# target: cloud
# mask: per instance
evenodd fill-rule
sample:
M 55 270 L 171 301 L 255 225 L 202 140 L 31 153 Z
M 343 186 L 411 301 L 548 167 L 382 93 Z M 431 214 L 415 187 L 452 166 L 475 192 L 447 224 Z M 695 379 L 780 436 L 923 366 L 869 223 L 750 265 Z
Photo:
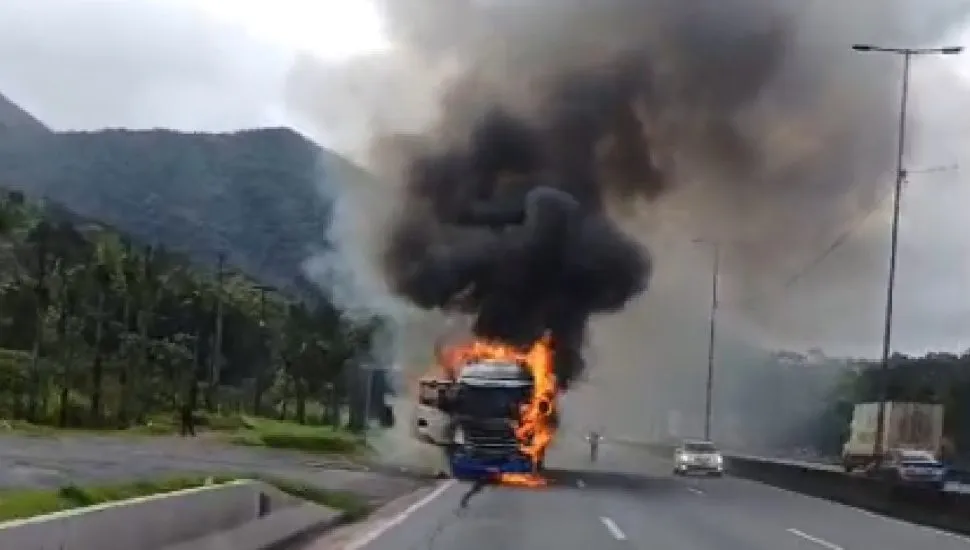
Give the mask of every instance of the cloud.
M 895 284 L 892 340 L 894 350 L 916 353 L 934 350 L 961 351 L 970 347 L 970 234 L 965 205 L 970 203 L 970 187 L 965 176 L 970 168 L 970 84 L 953 72 L 958 60 L 924 58 L 915 60 L 911 81 L 910 123 L 906 138 L 912 145 L 903 162 L 911 172 L 902 194 L 897 275 Z M 836 232 L 846 237 L 840 245 L 790 287 L 764 288 L 759 299 L 768 304 L 761 318 L 766 319 L 781 342 L 804 349 L 819 346 L 855 354 L 877 356 L 881 351 L 889 259 L 892 198 L 890 189 L 885 189 L 866 218 L 865 210 Z M 806 266 L 815 258 L 805 258 Z
M 122 2 L 62 0 L 6 0 L 0 3 L 0 51 L 4 52 L 0 75 L 0 91 L 56 129 L 93 129 L 107 126 L 139 128 L 166 127 L 190 130 L 223 130 L 282 122 L 280 87 L 294 52 L 246 33 L 242 27 L 230 25 L 191 7 L 187 0 Z

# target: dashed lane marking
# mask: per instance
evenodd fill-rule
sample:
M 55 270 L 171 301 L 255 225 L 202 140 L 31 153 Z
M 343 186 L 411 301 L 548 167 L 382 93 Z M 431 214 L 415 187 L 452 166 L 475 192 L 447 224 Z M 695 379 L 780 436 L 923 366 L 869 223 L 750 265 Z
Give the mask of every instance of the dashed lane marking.
M 618 540 L 626 540 L 626 536 L 624 532 L 619 528 L 613 520 L 607 517 L 600 517 L 601 521 L 613 537 Z
M 812 536 L 793 528 L 786 529 L 787 531 L 792 534 L 803 539 L 814 543 L 830 550 L 844 550 L 842 547 L 817 537 Z

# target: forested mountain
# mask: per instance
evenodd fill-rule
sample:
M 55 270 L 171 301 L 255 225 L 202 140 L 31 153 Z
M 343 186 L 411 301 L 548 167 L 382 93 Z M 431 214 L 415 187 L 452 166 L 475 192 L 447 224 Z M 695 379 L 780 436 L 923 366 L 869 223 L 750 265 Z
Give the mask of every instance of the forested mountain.
M 352 426 L 363 426 L 363 387 L 378 391 L 382 384 L 363 384 L 356 366 L 368 357 L 370 339 L 382 320 L 346 320 L 300 272 L 312 248 L 326 247 L 331 213 L 325 190 L 336 181 L 367 177 L 361 170 L 287 129 L 263 129 L 224 134 L 187 134 L 165 130 L 141 131 L 54 132 L 0 96 L 0 418 L 69 425 L 127 426 L 176 409 L 230 409 L 287 416 L 287 403 L 294 403 L 296 418 L 306 421 L 308 402 L 324 404 L 332 421 L 341 405 L 350 404 Z M 225 274 L 216 274 L 214 269 L 220 254 L 225 254 Z
M 0 140 L 16 134 L 22 135 L 38 135 L 49 134 L 50 130 L 39 121 L 0 94 Z
M 336 178 L 368 178 L 363 171 L 288 129 L 263 129 L 224 134 L 183 133 L 164 130 L 141 131 L 113 130 L 56 133 L 45 131 L 33 118 L 0 99 L 0 182 L 25 192 L 29 197 L 49 197 L 77 214 L 113 225 L 141 242 L 159 244 L 190 254 L 194 260 L 214 264 L 220 251 L 226 253 L 229 263 L 281 288 L 300 284 L 300 265 L 312 248 L 326 247 L 330 213 L 326 192 Z
M 308 401 L 326 404 L 333 419 L 340 404 L 356 399 L 355 366 L 368 355 L 369 341 L 379 321 L 350 322 L 324 300 L 312 305 L 289 302 L 269 287 L 229 270 L 221 276 L 198 271 L 182 257 L 161 247 L 138 247 L 122 234 L 94 222 L 84 222 L 62 209 L 24 200 L 20 193 L 0 193 L 0 418 L 73 426 L 127 426 L 144 422 L 150 415 L 205 405 L 210 411 L 228 409 L 287 415 L 286 403 L 294 402 L 296 418 L 305 422 Z M 362 425 L 358 408 L 355 426 Z

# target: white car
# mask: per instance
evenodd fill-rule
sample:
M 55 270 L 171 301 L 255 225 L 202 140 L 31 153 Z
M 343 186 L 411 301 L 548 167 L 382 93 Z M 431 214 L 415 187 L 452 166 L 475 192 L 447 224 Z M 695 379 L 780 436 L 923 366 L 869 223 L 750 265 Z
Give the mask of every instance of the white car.
M 941 491 L 945 485 L 946 470 L 943 464 L 930 451 L 910 449 L 891 449 L 887 454 L 886 460 L 882 465 L 878 472 L 884 478 L 895 483 L 931 487 Z
M 675 451 L 674 456 L 674 465 L 673 474 L 678 475 L 685 475 L 697 472 L 719 477 L 723 475 L 724 469 L 724 462 L 723 457 L 714 444 L 708 441 L 698 440 L 688 440 L 681 443 Z

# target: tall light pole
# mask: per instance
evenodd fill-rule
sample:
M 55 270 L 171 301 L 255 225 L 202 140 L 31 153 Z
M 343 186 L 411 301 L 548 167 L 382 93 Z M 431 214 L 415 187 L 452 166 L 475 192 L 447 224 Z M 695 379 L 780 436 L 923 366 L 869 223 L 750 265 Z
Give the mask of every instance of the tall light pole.
M 853 50 L 859 52 L 875 52 L 899 55 L 903 57 L 900 106 L 899 112 L 896 168 L 891 229 L 890 255 L 887 281 L 885 314 L 880 371 L 878 378 L 878 393 L 879 405 L 877 415 L 874 458 L 877 465 L 882 462 L 885 425 L 885 414 L 888 395 L 889 362 L 891 350 L 892 323 L 896 266 L 897 260 L 900 208 L 902 188 L 907 173 L 903 166 L 905 143 L 906 119 L 911 62 L 913 57 L 919 55 L 950 55 L 962 53 L 963 47 L 921 48 L 895 48 L 864 44 L 852 45 Z
M 705 413 L 704 436 L 705 440 L 710 440 L 711 436 L 712 406 L 712 401 L 716 332 L 716 317 L 718 306 L 718 287 L 720 263 L 720 246 L 718 242 L 701 239 L 694 239 L 693 243 L 706 245 L 712 248 L 712 278 L 711 303 L 709 317 L 708 359 L 705 394 Z

